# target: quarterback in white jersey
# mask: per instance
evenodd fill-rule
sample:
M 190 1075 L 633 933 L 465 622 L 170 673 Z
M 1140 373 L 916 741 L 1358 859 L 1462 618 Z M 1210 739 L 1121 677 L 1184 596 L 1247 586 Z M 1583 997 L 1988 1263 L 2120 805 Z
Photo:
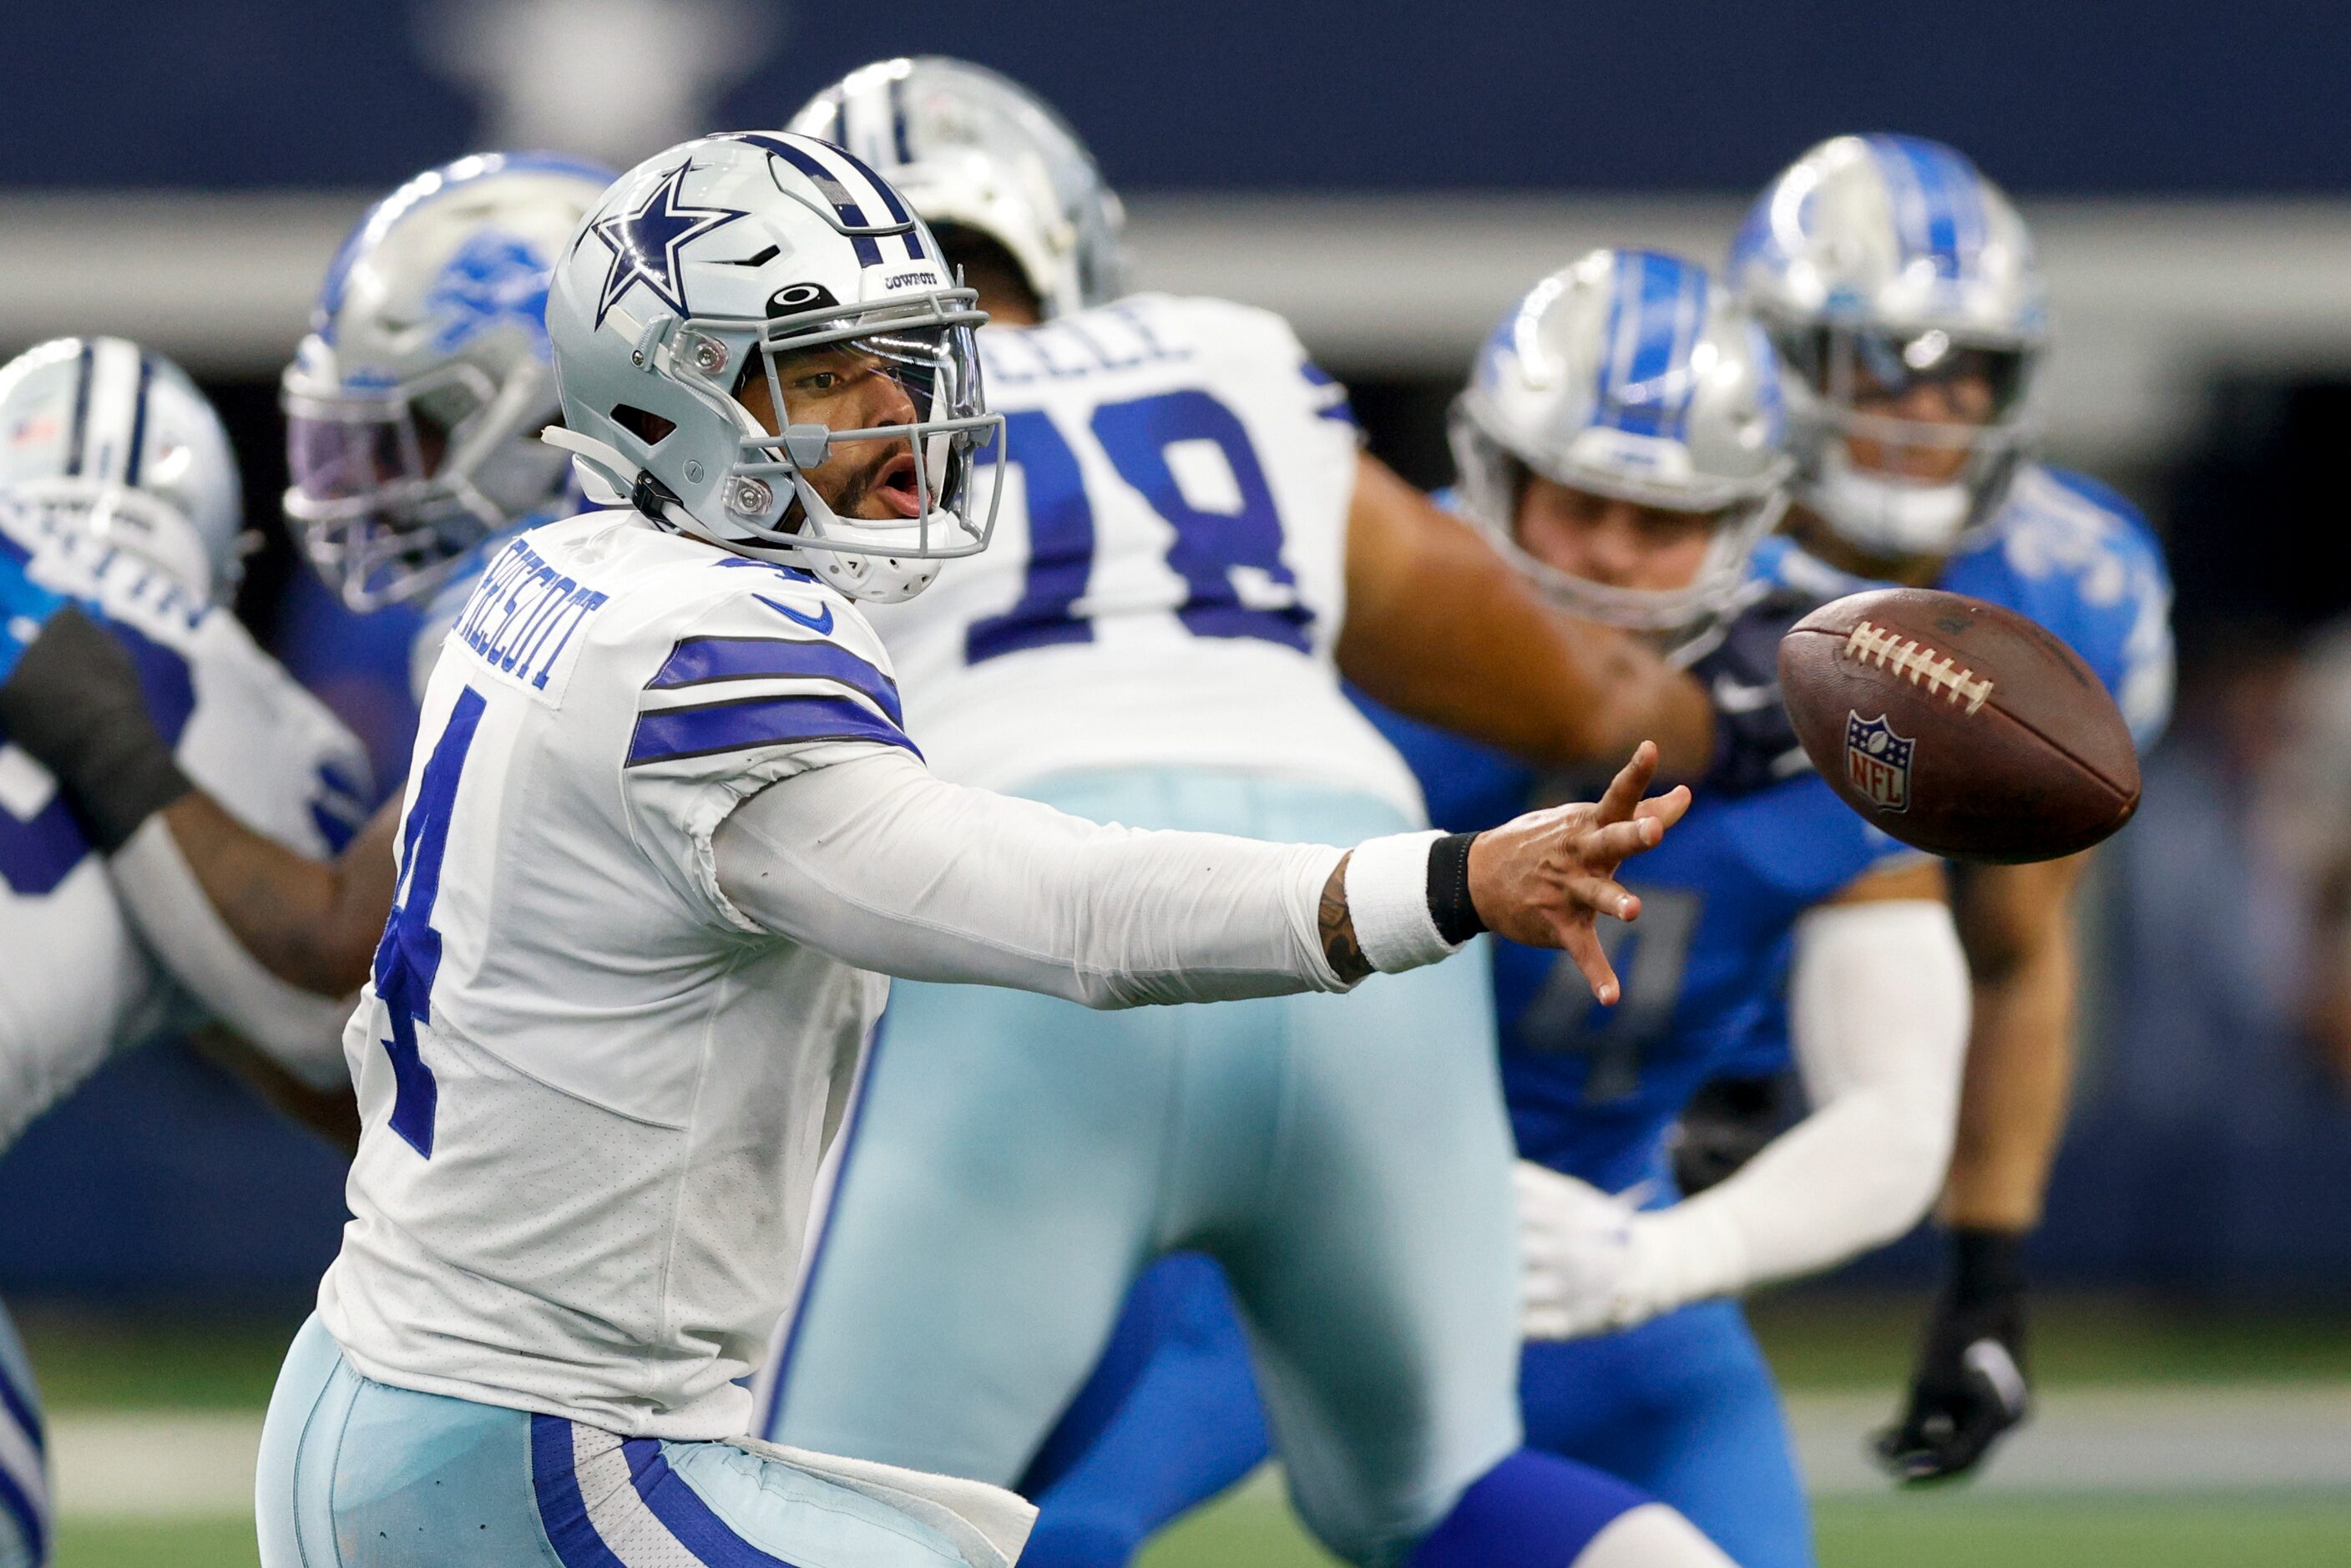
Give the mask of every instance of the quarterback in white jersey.
M 1521 1450 L 1512 1376 L 1517 1347 L 1514 1216 L 1488 996 L 1475 969 L 1456 965 L 1347 998 L 1262 999 L 1188 1014 L 1095 1015 L 1045 998 L 936 986 L 899 987 L 881 1031 L 801 1312 L 779 1343 L 764 1435 L 794 1444 L 1015 1486 L 1098 1355 L 1134 1278 L 1159 1253 L 1195 1248 L 1217 1259 L 1244 1304 L 1275 1437 L 1300 1512 L 1325 1545 L 1356 1562 L 1719 1563 L 1719 1554 L 1668 1510 L 1619 1506 L 1625 1524 L 1570 1536 L 1571 1466 Z M 1619 679 L 1577 680 L 1573 668 L 1616 636 L 1557 617 L 1497 553 L 1364 453 L 1343 394 L 1277 317 L 1217 300 L 1116 294 L 1115 204 L 1069 128 L 1019 87 L 964 62 L 925 57 L 868 66 L 810 101 L 792 127 L 838 142 L 897 180 L 999 322 L 978 335 L 990 395 L 1010 438 L 994 477 L 1001 538 L 985 556 L 948 563 L 924 599 L 868 612 L 906 685 L 909 727 L 937 771 L 1105 821 L 1341 843 L 1426 822 L 1412 775 L 1342 692 L 1341 672 L 1398 706 L 1554 763 L 1588 759 L 1613 705 L 1656 713 L 1677 678 L 1626 654 Z
M 79 602 L 131 661 L 154 720 L 182 766 L 256 831 L 306 854 L 329 854 L 348 837 L 366 802 L 366 763 L 355 739 L 253 642 L 219 601 L 233 585 L 240 514 L 235 461 L 214 412 L 177 367 L 120 339 L 98 338 L 45 343 L 0 369 L 0 602 L 11 621 L 41 617 L 67 601 Z M 143 932 L 110 880 L 108 853 L 122 847 L 77 814 L 55 779 L 0 726 L 0 1150 L 117 1051 L 211 1011 L 159 959 L 173 934 Z M 0 1565 L 42 1562 L 47 1529 L 37 1402 L 26 1368 L 0 1313 Z M 315 1088 L 344 1081 L 331 1030 L 314 1027 L 279 1063 Z M 14 650 L 0 654 L 0 679 L 16 675 Z
M 1018 1555 L 1027 1509 L 991 1487 L 738 1441 L 751 1401 L 740 1384 L 785 1302 L 818 1159 L 887 987 L 879 973 L 1034 988 L 1103 1008 L 1331 988 L 1448 956 L 1480 922 L 1570 947 L 1614 996 L 1591 919 L 1638 912 L 1610 873 L 1679 817 L 1687 793 L 1637 800 L 1656 758 L 1646 747 L 1600 806 L 1564 806 L 1450 849 L 1427 833 L 1379 837 L 1352 852 L 1101 827 L 935 779 L 908 735 L 889 661 L 852 601 L 906 598 L 988 535 L 970 483 L 973 455 L 1003 434 L 980 398 L 968 331 L 980 319 L 894 192 L 839 150 L 794 135 L 747 133 L 685 143 L 623 175 L 567 246 L 548 309 L 569 449 L 592 498 L 631 507 L 549 525 L 516 539 L 484 575 L 434 670 L 402 819 L 398 898 L 346 1041 L 364 1121 L 343 1248 L 280 1377 L 264 1437 L 257 1495 L 263 1563 L 376 1563 L 1000 1564 Z

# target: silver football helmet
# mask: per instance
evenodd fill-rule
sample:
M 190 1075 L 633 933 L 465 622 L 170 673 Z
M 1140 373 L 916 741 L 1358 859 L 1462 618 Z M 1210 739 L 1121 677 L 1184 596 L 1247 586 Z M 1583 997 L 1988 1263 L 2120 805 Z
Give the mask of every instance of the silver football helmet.
M 1799 501 L 1856 547 L 1879 558 L 1945 554 L 1993 515 L 2034 434 L 2032 388 L 2048 332 L 2045 288 L 2027 231 L 2009 199 L 1957 151 L 1918 137 L 1847 135 L 1814 146 L 1770 184 L 1752 208 L 1729 254 L 1729 280 L 1766 326 L 1788 367 Z M 1924 384 L 1962 382 L 1989 390 L 1980 419 L 1959 424 L 1901 417 L 1890 406 Z M 1954 478 L 1905 476 L 1903 457 L 1941 467 L 1952 453 L 1965 454 Z M 1883 459 L 1864 469 L 1852 454 L 1855 442 L 1874 445 Z
M 1000 243 L 1019 265 L 1048 319 L 1111 301 L 1124 292 L 1123 211 L 1084 144 L 1061 117 L 1035 95 L 992 70 L 955 58 L 932 56 L 889 59 L 861 68 L 814 97 L 791 118 L 789 129 L 841 145 L 891 181 L 929 225 L 966 225 Z
M 935 242 L 891 185 L 840 147 L 791 132 L 748 132 L 698 139 L 655 156 L 622 177 L 575 235 L 558 266 L 547 313 L 566 423 L 544 437 L 571 453 L 590 499 L 632 506 L 657 523 L 738 552 L 804 566 L 851 596 L 888 602 L 911 597 L 934 580 L 941 560 L 983 549 L 994 523 L 995 486 L 985 516 L 974 516 L 973 461 L 979 448 L 1002 438 L 1003 417 L 986 413 L 972 330 L 985 321 L 970 290 L 955 287 Z M 846 489 L 886 515 L 842 516 L 808 477 L 834 460 L 861 463 Z M 763 392 L 772 431 L 742 400 Z M 880 448 L 870 461 L 838 447 Z
M 242 493 L 235 455 L 215 411 L 186 374 L 168 360 L 117 337 L 65 338 L 38 345 L 0 368 L 0 489 L 80 528 L 93 538 L 149 561 L 200 601 L 226 601 L 241 576 L 244 537 Z
M 559 413 L 544 316 L 551 268 L 580 221 L 612 181 L 611 172 L 549 154 L 474 155 L 419 175 L 369 210 L 330 266 L 307 336 L 282 377 L 291 480 L 283 507 L 313 568 L 356 611 L 425 595 L 445 579 L 468 547 L 531 516 L 559 511 L 572 502 L 568 462 L 536 438 Z
M 1748 313 L 1696 263 L 1644 250 L 1600 249 L 1540 282 L 1505 318 L 1482 348 L 1449 421 L 1462 508 L 1531 579 L 1571 612 L 1687 643 L 1736 611 L 1753 546 L 1778 520 L 1789 471 L 1779 372 L 1769 342 Z M 1552 567 L 1522 549 L 1516 536 L 1520 497 L 1530 472 L 1581 491 L 1670 510 L 1716 516 L 1715 531 L 1695 580 L 1682 590 L 1651 591 L 1595 582 Z

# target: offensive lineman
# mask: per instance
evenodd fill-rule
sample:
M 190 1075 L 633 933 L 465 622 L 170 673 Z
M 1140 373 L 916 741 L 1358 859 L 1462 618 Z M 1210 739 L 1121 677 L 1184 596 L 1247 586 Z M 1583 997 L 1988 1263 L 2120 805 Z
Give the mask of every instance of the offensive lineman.
M 1754 794 L 1701 797 L 1667 845 L 1637 866 L 1645 920 L 1622 946 L 1625 998 L 1605 1011 L 1590 1007 L 1543 954 L 1504 941 L 1492 953 L 1503 1081 L 1516 1135 L 1529 1296 L 1520 1394 L 1530 1444 L 1620 1477 L 1680 1510 L 1744 1568 L 1806 1568 L 1813 1560 L 1807 1505 L 1771 1374 L 1733 1297 L 1756 1285 L 1822 1270 L 1909 1229 L 1938 1190 L 1949 1152 L 1966 1029 L 1966 976 L 1937 864 L 1870 830 L 1810 770 Z M 1485 343 L 1453 416 L 1461 507 L 1567 611 L 1644 631 L 1682 656 L 1717 638 L 1748 639 L 1766 649 L 1816 603 L 1863 588 L 1772 539 L 1755 549 L 1782 507 L 1778 376 L 1760 329 L 1700 267 L 1669 256 L 1600 250 L 1537 285 Z M 1225 1291 L 1193 1260 L 1180 1260 L 1130 1307 L 1108 1376 L 1097 1376 L 1071 1415 L 1040 1488 L 1034 1568 L 1101 1568 L 1127 1562 L 1150 1531 L 1245 1474 L 1264 1457 L 1263 1422 Z M 1668 1157 L 1672 1127 L 1696 1087 L 1744 1051 L 1757 1017 L 1771 1008 L 1792 941 L 1794 1038 L 1812 1111 L 1731 1178 L 1695 1199 L 1679 1199 Z M 1486 748 L 1374 708 L 1372 715 L 1415 768 L 1438 824 L 1458 830 L 1501 820 L 1564 787 Z M 1773 427 L 1760 451 L 1736 438 L 1758 420 Z
M 2019 611 L 2064 638 L 2109 686 L 2143 751 L 2162 731 L 2172 697 L 2170 585 L 2159 548 L 2130 504 L 2094 480 L 2033 461 L 2032 380 L 2047 339 L 2045 290 L 2025 227 L 2006 197 L 1958 151 L 1919 138 L 1840 136 L 1809 150 L 1761 194 L 1731 250 L 1728 278 L 1768 328 L 1788 365 L 1797 472 L 1788 531 L 1824 561 L 1863 575 L 1969 593 Z M 1907 1480 L 1934 1480 L 1969 1470 L 2026 1410 L 2022 1240 L 2038 1222 L 2071 1082 L 2076 974 L 2074 899 L 2089 854 L 2032 866 L 1954 866 L 1951 898 L 1973 977 L 1973 1022 L 1954 1155 L 1941 1210 L 1952 1244 L 1949 1275 L 1926 1333 L 1905 1413 L 1879 1443 L 1886 1467 Z
M 225 606 L 238 577 L 242 508 L 235 458 L 214 411 L 176 365 L 124 340 L 102 337 L 43 343 L 0 369 L 0 602 L 9 622 L 40 619 L 70 595 L 92 607 L 85 628 L 128 657 L 167 755 L 256 830 L 306 855 L 329 854 L 349 837 L 367 798 L 366 764 L 354 738 L 256 646 Z M 0 1149 L 117 1051 L 225 1009 L 177 984 L 167 961 L 175 933 L 130 912 L 108 879 L 107 856 L 152 873 L 158 846 L 130 832 L 139 823 L 78 813 L 48 772 L 10 738 L 31 728 L 68 727 L 78 745 L 104 745 L 105 714 L 69 706 L 82 690 L 69 664 L 44 688 L 55 705 L 30 713 L 15 702 L 19 647 L 0 637 Z M 0 1312 L 0 1564 L 16 1568 L 46 1561 L 47 1514 L 37 1398 L 20 1347 Z M 282 1068 L 315 1090 L 346 1081 L 328 1009 L 315 1001 L 246 1020 Z
M 1018 1479 L 1103 1341 L 1133 1277 L 1155 1254 L 1188 1244 L 1214 1250 L 1236 1276 L 1299 1509 L 1327 1545 L 1355 1561 L 1505 1561 L 1531 1550 L 1551 1562 L 1610 1560 L 1610 1521 L 1656 1517 L 1625 1488 L 1517 1450 L 1512 1215 L 1483 986 L 1462 968 L 1353 1003 L 1274 1002 L 1106 1019 L 1009 993 L 902 986 L 882 1032 L 802 1312 L 778 1350 L 769 1437 L 1007 1484 Z M 1553 761 L 1576 754 L 1571 737 L 1520 740 L 1526 717 L 1562 712 L 1540 662 L 1510 657 L 1527 591 L 1503 562 L 1361 454 L 1341 394 L 1276 319 L 1213 300 L 1108 296 L 1114 207 L 1077 139 L 1044 106 L 994 74 L 946 59 L 865 67 L 815 99 L 792 122 L 884 166 L 1008 324 L 980 335 L 990 389 L 1010 424 L 1006 548 L 946 570 L 923 602 L 872 617 L 907 679 L 910 717 L 939 770 L 1102 820 L 1339 841 L 1420 821 L 1419 793 L 1395 755 L 1344 701 L 1330 662 L 1374 689 Z M 1489 562 L 1458 604 L 1406 548 L 1413 538 L 1470 543 Z M 1505 1537 L 1548 1506 L 1538 1539 Z

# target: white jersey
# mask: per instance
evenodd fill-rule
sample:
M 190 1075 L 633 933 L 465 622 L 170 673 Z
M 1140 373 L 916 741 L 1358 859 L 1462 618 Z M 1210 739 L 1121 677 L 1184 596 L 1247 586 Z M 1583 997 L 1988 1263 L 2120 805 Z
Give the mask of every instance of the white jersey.
M 987 327 L 978 335 L 990 407 L 1007 416 L 1009 462 L 982 471 L 1007 476 L 994 541 L 985 553 L 947 563 L 919 600 L 867 609 L 906 682 L 909 729 L 942 777 L 1009 791 L 1056 773 L 1126 767 L 1201 767 L 1276 774 L 1374 793 L 1419 819 L 1423 801 L 1407 768 L 1342 693 L 1332 654 L 1344 612 L 1346 529 L 1358 459 L 1357 434 L 1341 389 L 1313 365 L 1280 318 L 1218 300 L 1143 295 L 1027 329 Z
M 366 756 L 353 736 L 264 652 L 228 611 L 204 606 L 141 559 L 93 542 L 69 520 L 0 503 L 0 541 L 42 586 L 98 603 L 137 662 L 152 715 L 190 779 L 248 826 L 305 854 L 322 857 L 337 850 L 360 821 L 370 794 Z M 141 941 L 48 772 L 19 748 L 0 743 L 0 1148 L 118 1051 L 156 1032 L 194 1021 L 196 1011 Z
M 555 1414 L 622 1433 L 714 1439 L 746 1429 L 750 1396 L 734 1382 L 752 1369 L 786 1302 L 828 1113 L 886 996 L 887 981 L 758 929 L 717 890 L 711 835 L 740 801 L 779 778 L 907 745 L 887 655 L 852 605 L 810 577 L 660 532 L 632 513 L 601 511 L 529 531 L 491 564 L 449 635 L 428 683 L 401 831 L 401 883 L 381 956 L 344 1040 L 366 1126 L 347 1188 L 353 1218 L 320 1291 L 321 1318 L 361 1373 L 399 1386 Z

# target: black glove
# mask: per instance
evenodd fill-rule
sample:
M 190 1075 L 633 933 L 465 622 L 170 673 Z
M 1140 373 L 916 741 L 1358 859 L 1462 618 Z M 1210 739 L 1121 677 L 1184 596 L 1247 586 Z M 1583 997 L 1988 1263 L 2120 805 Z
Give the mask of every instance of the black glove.
M 1716 738 L 1713 760 L 1698 789 L 1733 795 L 1755 792 L 1810 768 L 1780 697 L 1777 670 L 1778 645 L 1787 632 L 1816 605 L 1811 598 L 1777 591 L 1747 608 L 1722 630 L 1719 639 L 1687 666 L 1704 687 L 1715 712 Z
M 1742 1077 L 1709 1080 L 1690 1098 L 1678 1120 L 1671 1150 L 1677 1183 L 1684 1197 L 1695 1196 L 1731 1176 L 1783 1129 L 1782 1077 Z
M 1887 1471 L 1907 1485 L 1937 1482 L 1963 1475 L 1980 1464 L 2001 1435 L 2025 1419 L 2031 1406 L 2025 1355 L 2024 1286 L 2021 1263 L 2021 1234 L 1962 1228 L 1953 1232 L 1952 1270 L 1928 1326 L 1904 1414 L 1898 1424 L 1879 1433 L 1875 1453 Z
M 13 741 L 51 770 L 87 837 L 104 854 L 119 849 L 148 818 L 193 789 L 149 713 L 137 666 L 122 643 L 74 604 L 67 603 L 42 618 L 0 685 L 0 737 Z M 30 628 L 11 626 L 12 638 Z

